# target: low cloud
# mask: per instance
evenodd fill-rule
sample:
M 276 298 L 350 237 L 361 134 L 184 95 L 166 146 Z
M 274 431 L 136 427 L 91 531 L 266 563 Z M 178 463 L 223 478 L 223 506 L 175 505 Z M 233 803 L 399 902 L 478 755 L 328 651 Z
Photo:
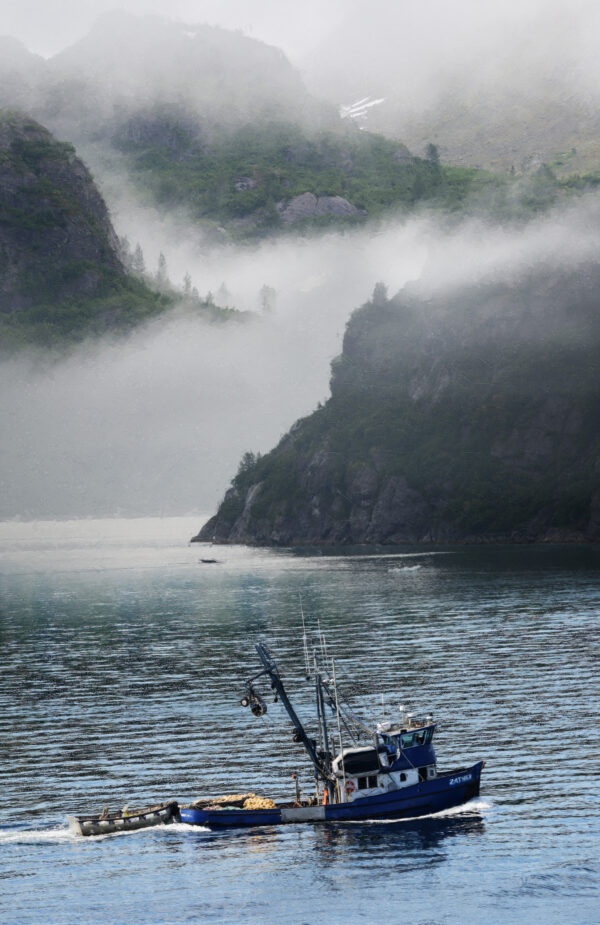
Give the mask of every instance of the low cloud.
M 524 227 L 497 228 L 472 220 L 440 230 L 438 218 L 426 214 L 381 225 L 377 231 L 356 230 L 307 239 L 287 238 L 253 247 L 205 250 L 198 244 L 154 236 L 156 228 L 147 220 L 141 242 L 147 254 L 161 243 L 173 276 L 189 271 L 200 291 L 216 290 L 224 281 L 237 307 L 256 311 L 264 283 L 276 290 L 276 311 L 247 323 L 214 325 L 175 312 L 135 332 L 128 339 L 83 345 L 62 361 L 51 364 L 35 352 L 0 364 L 0 422 L 9 439 L 3 444 L 1 516 L 42 517 L 103 514 L 170 514 L 212 511 L 229 483 L 244 450 L 267 452 L 296 420 L 328 397 L 329 362 L 340 351 L 345 324 L 352 310 L 368 299 L 376 282 L 382 280 L 393 294 L 409 281 L 422 280 L 423 291 L 475 284 L 480 279 L 515 277 L 544 260 L 567 267 L 595 258 L 600 208 L 598 197 L 591 197 Z M 129 233 L 143 232 L 132 220 Z

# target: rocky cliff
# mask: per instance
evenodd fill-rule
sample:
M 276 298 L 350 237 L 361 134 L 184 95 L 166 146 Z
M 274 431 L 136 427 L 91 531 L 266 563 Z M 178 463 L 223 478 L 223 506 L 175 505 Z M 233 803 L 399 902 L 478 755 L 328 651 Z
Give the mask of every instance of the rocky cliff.
M 45 128 L 28 116 L 8 111 L 0 111 L 0 330 L 4 345 L 75 337 L 138 320 L 159 310 L 161 298 L 127 273 L 121 262 L 117 239 L 104 202 L 89 172 L 70 144 L 58 142 Z
M 380 286 L 373 301 L 355 312 L 348 325 L 341 356 L 332 365 L 331 397 L 325 406 L 296 424 L 271 453 L 255 460 L 247 455 L 218 512 L 202 530 L 197 539 L 268 545 L 468 542 L 599 541 L 600 532 L 600 265 L 586 265 L 573 270 L 540 265 L 522 278 L 487 283 L 445 293 L 408 289 L 389 301 Z
M 89 173 L 70 145 L 57 142 L 47 130 L 28 117 L 8 113 L 0 117 L 0 311 L 12 313 L 29 308 L 50 296 L 59 300 L 75 295 L 96 296 L 109 276 L 126 277 L 118 256 L 118 243 L 104 203 Z

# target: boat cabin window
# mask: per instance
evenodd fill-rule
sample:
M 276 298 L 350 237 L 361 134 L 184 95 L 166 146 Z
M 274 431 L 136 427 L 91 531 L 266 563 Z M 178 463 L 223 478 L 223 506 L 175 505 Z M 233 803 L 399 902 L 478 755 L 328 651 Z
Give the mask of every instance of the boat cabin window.
M 402 772 L 400 775 L 400 780 L 401 782 L 405 782 L 407 778 L 406 773 Z
M 433 728 L 419 730 L 413 733 L 403 733 L 400 737 L 401 747 L 404 749 L 412 747 L 415 745 L 418 746 L 426 745 L 431 742 L 433 735 Z
M 391 755 L 395 755 L 397 750 L 397 741 L 395 737 L 386 736 L 382 736 L 385 750 Z
M 358 778 L 358 790 L 366 789 L 370 789 L 377 788 L 378 784 L 376 775 L 371 775 L 373 776 L 361 777 Z

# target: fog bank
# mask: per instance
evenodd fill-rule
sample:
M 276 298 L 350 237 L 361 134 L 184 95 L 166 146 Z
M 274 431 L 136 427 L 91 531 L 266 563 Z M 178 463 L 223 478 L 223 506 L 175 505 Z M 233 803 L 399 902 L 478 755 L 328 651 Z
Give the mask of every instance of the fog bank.
M 265 243 L 258 247 L 202 253 L 174 241 L 165 249 L 171 271 L 187 269 L 202 292 L 225 282 L 235 305 L 256 309 L 260 287 L 266 283 L 276 291 L 276 310 L 244 324 L 207 325 L 200 320 L 175 313 L 140 330 L 126 340 L 84 345 L 58 364 L 49 364 L 37 353 L 3 362 L 0 368 L 0 419 L 4 435 L 0 517 L 90 516 L 94 514 L 161 515 L 212 511 L 224 492 L 245 450 L 267 452 L 296 420 L 328 397 L 329 361 L 340 351 L 345 322 L 353 309 L 368 299 L 376 281 L 384 281 L 392 294 L 408 281 L 424 278 L 424 290 L 475 284 L 484 278 L 517 276 L 544 259 L 570 266 L 595 257 L 600 211 L 596 196 L 522 229 L 492 228 L 473 222 L 442 231 L 437 220 L 425 216 L 389 223 L 373 234 L 363 230 L 305 240 L 293 238 Z
M 0 365 L 0 419 L 11 440 L 5 441 L 2 466 L 3 487 L 0 516 L 72 516 L 98 513 L 161 514 L 211 510 L 225 489 L 244 451 L 267 451 L 300 415 L 308 413 L 328 394 L 329 362 L 340 348 L 345 322 L 351 310 L 367 297 L 388 264 L 389 233 L 369 241 L 362 235 L 326 236 L 316 241 L 286 240 L 240 251 L 228 250 L 202 256 L 195 266 L 192 248 L 164 247 L 170 271 L 188 269 L 203 293 L 226 281 L 233 302 L 241 308 L 258 309 L 260 288 L 266 283 L 275 290 L 276 310 L 249 322 L 214 325 L 175 313 L 148 326 L 121 342 L 86 345 L 56 365 L 47 366 L 35 353 Z M 415 243 L 396 261 L 395 282 L 417 273 L 423 256 Z M 399 232 L 414 240 L 416 228 Z

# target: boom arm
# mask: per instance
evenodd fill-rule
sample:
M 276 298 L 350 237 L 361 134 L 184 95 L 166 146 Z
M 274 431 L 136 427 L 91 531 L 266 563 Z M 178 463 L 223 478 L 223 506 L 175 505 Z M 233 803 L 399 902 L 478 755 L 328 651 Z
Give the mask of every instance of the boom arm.
M 292 722 L 296 734 L 304 746 L 318 774 L 326 781 L 334 778 L 319 759 L 316 753 L 313 740 L 309 738 L 288 697 L 278 671 L 277 667 L 265 645 L 259 642 L 255 647 L 267 675 L 270 679 L 273 688 L 277 693 Z

